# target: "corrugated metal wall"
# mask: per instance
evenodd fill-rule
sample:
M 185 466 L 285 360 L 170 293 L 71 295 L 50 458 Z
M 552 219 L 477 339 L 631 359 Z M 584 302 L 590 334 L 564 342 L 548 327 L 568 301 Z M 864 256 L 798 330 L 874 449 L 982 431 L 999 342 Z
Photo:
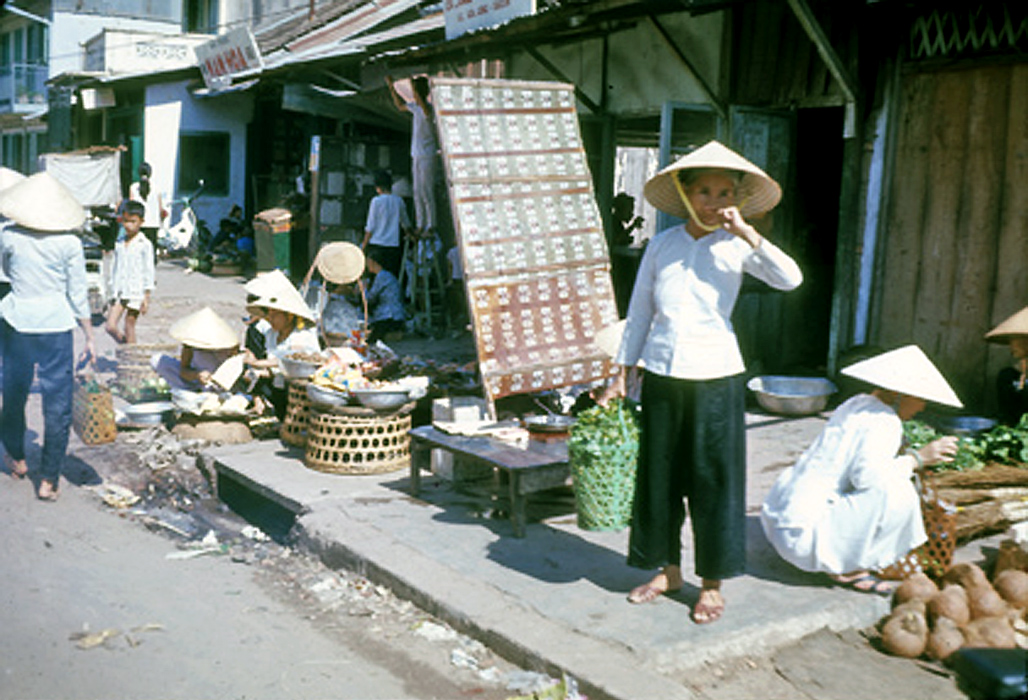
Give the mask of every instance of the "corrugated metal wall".
M 893 177 L 884 227 L 877 319 L 871 337 L 882 347 L 915 341 L 936 361 L 970 409 L 989 412 L 995 404 L 993 388 L 996 371 L 1010 360 L 1006 349 L 985 343 L 981 338 L 987 330 L 1028 303 L 1028 189 L 1028 64 L 1009 64 L 938 72 L 912 73 L 903 78 Z

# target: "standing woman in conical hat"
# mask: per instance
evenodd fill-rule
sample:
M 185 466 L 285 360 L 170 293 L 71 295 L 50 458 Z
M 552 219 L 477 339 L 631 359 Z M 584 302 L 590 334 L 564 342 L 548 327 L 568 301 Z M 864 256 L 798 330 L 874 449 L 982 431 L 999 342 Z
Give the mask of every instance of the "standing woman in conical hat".
M 760 518 L 767 538 L 782 557 L 801 570 L 826 574 L 838 585 L 887 597 L 895 586 L 872 573 L 892 565 L 927 540 L 919 494 L 911 479 L 915 469 L 954 459 L 958 439 L 948 435 L 918 449 L 903 451 L 903 423 L 923 410 L 928 400 L 959 408 L 962 404 L 942 375 L 916 345 L 910 345 L 858 362 L 841 371 L 874 387 L 869 393 L 856 394 L 837 408 L 819 436 L 794 465 L 781 473 L 764 501 Z
M 75 231 L 85 223 L 85 212 L 70 192 L 49 174 L 44 171 L 0 192 L 0 215 L 11 221 L 0 234 L 0 258 L 12 289 L 0 304 L 0 331 L 3 335 L 3 404 L 2 437 L 7 468 L 13 477 L 22 478 L 29 472 L 25 457 L 25 409 L 32 382 L 37 372 L 43 403 L 44 431 L 37 495 L 42 501 L 56 500 L 71 427 L 75 361 L 73 329 L 78 324 L 86 337 L 81 362 L 95 357 L 83 246 Z
M 0 167 L 0 191 L 1 191 L 25 179 L 25 177 L 18 172 L 5 167 Z M 10 292 L 10 283 L 3 270 L 0 266 L 0 302 Z
M 1013 362 L 999 371 L 996 378 L 997 404 L 1000 419 L 1007 425 L 1017 425 L 1028 410 L 1028 306 L 1005 320 L 985 335 L 985 339 L 990 342 L 1007 345 Z
M 691 616 L 700 625 L 718 620 L 726 607 L 720 582 L 745 572 L 746 476 L 744 365 L 730 318 L 746 272 L 779 290 L 790 290 L 802 283 L 802 273 L 793 260 L 759 233 L 744 217 L 770 211 L 782 196 L 779 185 L 756 166 L 714 140 L 659 172 L 645 186 L 644 195 L 658 209 L 688 221 L 657 234 L 650 242 L 640 264 L 617 361 L 625 367 L 643 368 L 640 450 L 628 556 L 630 566 L 657 571 L 649 581 L 630 591 L 631 603 L 646 603 L 683 586 L 681 531 L 685 521 L 687 498 L 695 548 L 695 573 L 703 582 Z M 624 372 L 606 395 L 622 393 Z

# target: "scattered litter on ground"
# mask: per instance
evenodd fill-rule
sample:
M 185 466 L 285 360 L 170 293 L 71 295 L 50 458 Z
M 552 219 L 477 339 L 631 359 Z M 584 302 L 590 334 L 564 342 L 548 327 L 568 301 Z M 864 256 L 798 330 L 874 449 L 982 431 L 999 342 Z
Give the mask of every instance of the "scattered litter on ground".
M 416 635 L 436 642 L 445 641 L 453 641 L 459 638 L 458 633 L 450 628 L 427 620 L 420 620 L 414 625 L 413 630 Z
M 88 631 L 76 632 L 69 635 L 69 639 L 76 642 L 76 646 L 81 649 L 86 650 L 94 648 L 105 644 L 108 640 L 120 635 L 121 631 L 114 628 L 108 628 L 95 633 L 89 633 Z
M 241 534 L 248 539 L 259 542 L 266 542 L 270 540 L 270 537 L 259 528 L 251 525 L 248 525 L 241 530 Z
M 507 700 L 587 700 L 586 696 L 579 694 L 576 681 L 572 678 L 566 675 L 559 681 L 555 682 L 551 679 L 545 676 L 547 685 L 541 689 L 531 691 L 527 694 L 520 695 L 511 697 Z
M 105 482 L 99 486 L 91 487 L 104 503 L 112 508 L 125 509 L 131 507 L 140 501 L 140 497 L 131 490 L 127 488 L 111 482 Z

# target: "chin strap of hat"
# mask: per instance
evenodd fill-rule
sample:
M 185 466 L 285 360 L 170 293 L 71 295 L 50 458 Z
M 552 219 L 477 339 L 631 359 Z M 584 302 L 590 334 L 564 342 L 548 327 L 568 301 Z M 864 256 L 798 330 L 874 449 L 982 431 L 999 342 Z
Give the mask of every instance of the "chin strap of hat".
M 701 221 L 694 210 L 688 197 L 679 179 L 677 172 L 672 172 L 670 176 L 681 199 L 684 204 L 692 222 L 701 229 L 709 233 L 718 229 L 719 225 L 707 225 Z

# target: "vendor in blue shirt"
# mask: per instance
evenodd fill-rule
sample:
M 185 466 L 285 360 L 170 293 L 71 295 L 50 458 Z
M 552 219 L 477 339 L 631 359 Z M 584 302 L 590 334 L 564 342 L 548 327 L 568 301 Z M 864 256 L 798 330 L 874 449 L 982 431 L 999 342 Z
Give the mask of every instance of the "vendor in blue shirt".
M 16 478 L 23 478 L 28 472 L 25 447 L 26 429 L 25 410 L 34 375 L 38 374 L 43 407 L 44 431 L 36 497 L 44 501 L 56 501 L 71 428 L 75 362 L 73 329 L 79 325 L 86 341 L 80 361 L 96 358 L 88 299 L 85 257 L 81 241 L 75 232 L 85 223 L 85 211 L 68 190 L 50 174 L 42 172 L 0 192 L 0 215 L 8 221 L 0 234 L 0 258 L 3 270 L 11 285 L 11 291 L 0 303 L 0 332 L 3 336 L 3 418 L 1 432 L 7 470 Z
M 794 290 L 803 280 L 797 264 L 744 219 L 773 209 L 782 196 L 779 185 L 755 165 L 714 140 L 660 171 L 645 184 L 644 195 L 657 209 L 687 221 L 655 235 L 644 253 L 629 305 L 626 326 L 616 361 L 626 368 L 638 366 L 644 371 L 641 394 L 641 436 L 628 558 L 629 566 L 660 571 L 628 594 L 631 603 L 648 603 L 685 585 L 681 565 L 681 531 L 686 515 L 684 499 L 688 499 L 695 547 L 695 571 L 703 586 L 691 613 L 695 623 L 715 622 L 725 611 L 720 582 L 745 571 L 746 463 L 743 361 L 730 319 L 746 272 L 780 290 Z M 599 401 L 624 393 L 624 371 Z
M 397 278 L 372 257 L 367 257 L 365 262 L 367 272 L 372 278 L 366 296 L 368 311 L 369 343 L 379 340 L 395 341 L 402 337 L 406 319 L 406 312 L 402 302 L 402 292 Z

